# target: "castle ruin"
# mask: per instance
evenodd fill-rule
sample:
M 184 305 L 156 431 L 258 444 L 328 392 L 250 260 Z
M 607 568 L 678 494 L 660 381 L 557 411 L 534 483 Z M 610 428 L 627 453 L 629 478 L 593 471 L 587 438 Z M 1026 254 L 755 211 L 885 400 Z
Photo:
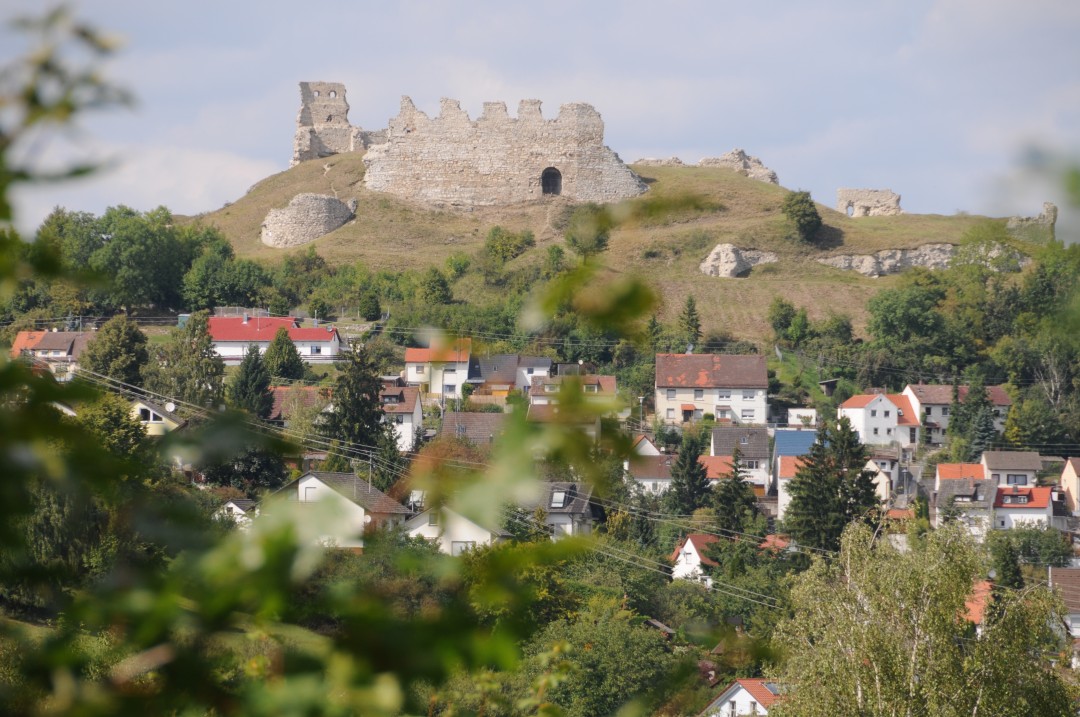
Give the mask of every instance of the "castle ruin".
M 837 189 L 837 211 L 844 213 L 851 217 L 884 216 L 898 215 L 902 213 L 900 205 L 901 196 L 888 189 L 881 190 L 869 189 L 842 189 Z
M 357 205 L 355 198 L 344 202 L 332 196 L 309 193 L 295 195 L 287 207 L 269 210 L 261 228 L 261 240 L 263 244 L 278 248 L 298 246 L 314 240 L 337 229 L 354 218 Z
M 473 122 L 455 99 L 442 99 L 440 114 L 432 119 L 416 108 L 410 98 L 403 96 L 399 113 L 384 131 L 368 132 L 350 124 L 343 83 L 303 82 L 293 152 L 293 164 L 340 153 L 365 151 L 365 184 L 369 189 L 435 205 L 468 206 L 505 205 L 537 200 L 549 195 L 564 196 L 573 201 L 611 202 L 637 196 L 648 188 L 603 141 L 603 122 L 597 110 L 585 103 L 563 104 L 556 119 L 543 119 L 540 100 L 521 100 L 516 118 L 509 115 L 503 102 L 486 102 L 481 116 Z

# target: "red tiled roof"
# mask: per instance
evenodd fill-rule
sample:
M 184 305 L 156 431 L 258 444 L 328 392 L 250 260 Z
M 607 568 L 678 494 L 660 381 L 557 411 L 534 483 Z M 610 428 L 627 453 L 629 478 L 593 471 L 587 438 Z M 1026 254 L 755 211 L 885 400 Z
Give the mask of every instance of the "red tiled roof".
M 860 394 L 851 397 L 845 401 L 840 406 L 840 408 L 862 408 L 882 394 Z
M 1052 588 L 1058 588 L 1066 607 L 1068 613 L 1080 613 L 1080 568 L 1064 568 L 1050 567 L 1049 572 L 1049 583 Z
M 1048 486 L 1042 487 L 1004 486 L 998 488 L 994 508 L 1001 508 L 1007 505 L 1009 509 L 1039 509 L 1044 510 L 1048 508 L 1051 500 L 1052 488 Z M 1027 503 L 1012 502 L 1007 504 L 1002 500 L 1007 496 L 1027 496 Z
M 769 689 L 766 685 L 770 681 L 760 678 L 742 678 L 737 680 L 740 686 L 745 690 L 756 700 L 758 704 L 767 709 L 773 705 L 780 696 Z
M 918 416 L 911 405 L 909 397 L 899 394 L 887 394 L 887 398 L 898 408 L 897 426 L 920 426 L 920 416 Z
M 453 341 L 448 345 L 436 344 L 428 348 L 407 348 L 405 352 L 405 363 L 455 362 L 459 363 L 468 362 L 471 354 L 471 338 L 460 338 Z
M 708 480 L 716 480 L 726 476 L 730 476 L 732 471 L 732 456 L 700 456 L 698 460 L 706 468 Z
M 765 356 L 759 355 L 707 354 L 656 354 L 656 384 L 658 388 L 675 387 L 718 388 L 767 388 L 768 384 Z
M 683 403 L 685 404 L 681 404 L 680 411 L 692 411 L 696 410 L 696 406 L 692 403 L 688 404 Z
M 922 404 L 939 405 L 949 405 L 952 401 L 952 386 L 947 384 L 908 384 L 911 391 Z M 992 404 L 998 406 L 1008 406 L 1013 403 L 1002 385 L 996 386 L 987 386 L 986 390 Z M 958 395 L 961 402 L 965 399 L 969 390 L 969 386 L 958 386 Z
M 983 622 L 985 611 L 990 601 L 992 593 L 992 583 L 987 580 L 982 580 L 974 583 L 972 590 L 965 602 L 965 617 L 968 621 L 977 625 Z
M 798 470 L 804 464 L 804 458 L 800 456 L 780 456 L 780 463 L 778 473 L 778 478 L 794 478 Z
M 693 546 L 700 558 L 703 565 L 714 566 L 719 564 L 705 556 L 705 547 L 720 540 L 720 538 L 714 535 L 708 534 L 689 534 L 684 540 L 679 543 L 670 558 L 672 562 L 676 561 L 684 545 L 688 542 Z
M 636 480 L 659 479 L 671 479 L 671 468 L 677 457 L 671 454 L 661 454 L 659 455 L 636 455 L 631 458 L 628 471 Z
M 775 534 L 767 534 L 758 547 L 761 549 L 780 551 L 784 550 L 789 547 L 790 541 L 787 537 Z
M 243 317 L 209 317 L 208 328 L 213 342 L 267 342 L 272 341 L 279 328 L 286 328 L 291 341 L 328 342 L 338 338 L 338 331 L 332 326 L 308 328 L 299 328 L 296 319 L 288 317 L 249 317 L 246 324 Z
M 937 477 L 943 480 L 966 479 L 978 479 L 980 480 L 985 478 L 985 471 L 984 466 L 980 463 L 942 463 L 937 465 Z
M 23 351 L 32 349 L 47 332 L 43 331 L 19 331 L 16 336 L 11 348 L 11 357 L 16 358 L 20 356 Z
M 896 508 L 887 510 L 887 518 L 893 520 L 910 520 L 914 519 L 914 509 L 894 509 Z

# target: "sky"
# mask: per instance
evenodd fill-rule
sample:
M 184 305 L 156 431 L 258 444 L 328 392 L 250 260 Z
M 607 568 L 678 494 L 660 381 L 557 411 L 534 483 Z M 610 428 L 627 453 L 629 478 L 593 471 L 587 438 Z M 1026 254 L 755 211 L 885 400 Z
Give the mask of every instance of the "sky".
M 678 157 L 689 164 L 740 147 L 776 171 L 783 187 L 808 190 L 821 203 L 834 206 L 838 187 L 892 189 L 907 213 L 1037 215 L 1046 199 L 1060 204 L 1059 236 L 1080 241 L 1079 223 L 1060 197 L 1059 167 L 1080 159 L 1080 3 L 1071 0 L 776 0 L 749 3 L 720 0 L 496 0 L 280 2 L 97 0 L 74 4 L 75 15 L 122 40 L 122 48 L 101 71 L 137 98 L 133 107 L 83 117 L 73 134 L 39 139 L 23 153 L 37 163 L 61 162 L 78 153 L 107 160 L 111 168 L 85 180 L 17 193 L 18 225 L 28 231 L 55 206 L 97 213 L 121 203 L 144 211 L 163 204 L 179 215 L 211 211 L 239 198 L 258 180 L 288 168 L 302 80 L 344 82 L 353 126 L 382 129 L 408 94 L 419 108 L 435 116 L 441 97 L 457 98 L 474 119 L 485 101 L 504 100 L 513 113 L 520 98 L 542 99 L 545 116 L 553 119 L 562 103 L 582 101 L 597 107 L 605 122 L 605 142 L 627 162 L 643 157 Z M 7 32 L 0 34 L 0 62 L 9 63 L 24 45 Z M 8 0 L 0 17 L 35 12 L 41 0 Z

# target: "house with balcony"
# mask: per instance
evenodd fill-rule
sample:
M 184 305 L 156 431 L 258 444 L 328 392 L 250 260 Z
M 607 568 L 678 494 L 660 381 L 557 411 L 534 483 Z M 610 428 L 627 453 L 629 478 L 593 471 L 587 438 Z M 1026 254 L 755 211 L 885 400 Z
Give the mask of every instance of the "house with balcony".
M 930 444 L 939 445 L 945 442 L 946 430 L 949 424 L 949 414 L 953 398 L 951 385 L 927 384 L 907 384 L 903 391 L 916 414 L 920 416 Z M 1004 424 L 1012 401 L 1002 385 L 985 387 L 994 411 L 994 422 L 995 428 L 999 433 L 1004 431 Z M 958 386 L 958 397 L 961 402 L 967 397 L 969 386 Z
M 717 422 L 738 425 L 764 425 L 768 419 L 768 381 L 765 357 L 757 355 L 707 354 L 656 354 L 655 409 L 657 418 L 669 424 L 680 424 L 702 419 L 705 414 L 711 414 Z
M 613 404 L 617 399 L 616 377 L 608 375 L 585 374 L 578 375 L 532 376 L 529 391 L 529 399 L 530 405 L 549 405 L 558 402 L 560 393 L 564 386 L 571 385 L 580 390 L 587 400 L 603 401 Z

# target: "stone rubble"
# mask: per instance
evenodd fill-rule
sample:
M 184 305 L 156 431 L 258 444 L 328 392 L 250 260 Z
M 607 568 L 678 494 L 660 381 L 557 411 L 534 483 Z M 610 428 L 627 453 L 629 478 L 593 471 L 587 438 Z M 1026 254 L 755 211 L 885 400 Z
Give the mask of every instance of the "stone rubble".
M 768 263 L 774 263 L 778 261 L 777 255 L 771 252 L 749 249 L 740 249 L 729 243 L 723 243 L 717 245 L 699 267 L 701 272 L 707 275 L 728 278 L 744 276 L 755 266 Z
M 776 173 L 765 166 L 759 158 L 748 155 L 744 150 L 737 148 L 719 157 L 703 158 L 698 162 L 698 166 L 705 167 L 712 167 L 717 166 L 730 168 L 740 172 L 749 178 L 778 185 L 779 181 Z

